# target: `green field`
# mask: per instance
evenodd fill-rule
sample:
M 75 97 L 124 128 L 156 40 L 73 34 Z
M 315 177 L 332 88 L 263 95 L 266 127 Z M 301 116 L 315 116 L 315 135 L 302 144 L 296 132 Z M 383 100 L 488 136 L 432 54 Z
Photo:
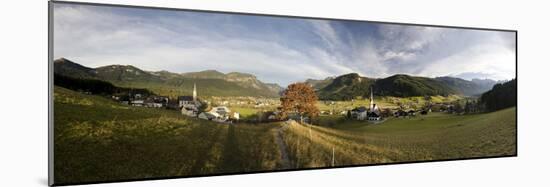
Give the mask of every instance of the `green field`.
M 55 127 L 54 148 L 55 157 L 54 164 L 55 180 L 57 184 L 182 176 L 273 170 L 293 168 L 305 168 L 331 166 L 334 154 L 334 166 L 428 160 L 511 155 L 516 154 L 515 107 L 485 114 L 467 115 L 454 115 L 437 113 L 413 118 L 391 118 L 380 124 L 346 120 L 338 116 L 324 116 L 316 121 L 317 125 L 303 125 L 292 122 L 281 122 L 256 125 L 248 124 L 236 124 L 230 125 L 184 117 L 178 111 L 133 107 L 122 105 L 100 96 L 86 95 L 59 87 L 54 87 L 54 123 Z M 235 109 L 246 115 L 246 111 Z
M 258 111 L 259 113 L 259 110 L 251 107 L 231 107 L 231 110 L 239 113 L 241 118 L 242 118 L 246 119 L 251 117 L 257 114 Z

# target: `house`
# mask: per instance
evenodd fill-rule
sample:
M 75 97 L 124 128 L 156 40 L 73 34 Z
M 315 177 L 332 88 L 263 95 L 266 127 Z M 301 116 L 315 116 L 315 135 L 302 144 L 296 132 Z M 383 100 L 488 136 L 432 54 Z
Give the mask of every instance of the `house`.
M 212 113 L 216 113 L 220 115 L 230 115 L 228 114 L 232 111 L 228 109 L 230 108 L 223 106 L 216 106 L 218 107 L 214 107 L 209 111 Z
M 168 98 L 167 97 L 159 96 L 149 96 L 144 102 L 144 106 L 154 108 L 161 108 L 166 106 L 168 102 Z
M 166 105 L 166 108 L 174 110 L 178 110 L 182 108 L 179 107 L 179 103 L 177 99 L 169 99 Z
M 207 112 L 203 112 L 199 114 L 198 117 L 198 118 L 206 120 L 212 120 L 220 116 L 217 116 L 219 115 L 213 113 Z
M 195 102 L 192 96 L 179 96 L 178 99 L 178 107 L 180 107 L 180 108 L 187 105 L 195 105 Z
M 184 115 L 192 117 L 196 117 L 198 112 L 198 110 L 196 110 L 193 108 L 186 107 L 182 107 L 181 109 L 181 113 Z
M 144 106 L 144 100 L 134 100 L 130 102 L 132 106 Z
M 362 106 L 360 107 L 358 107 L 351 110 L 351 117 L 354 119 L 360 120 L 364 120 L 367 119 L 367 115 L 368 111 L 366 107 Z
M 145 101 L 145 102 L 144 106 L 152 108 L 162 108 L 163 106 L 163 104 L 162 103 L 158 103 L 149 101 Z
M 123 104 L 129 105 L 130 103 L 130 97 L 127 95 L 123 95 L 119 97 L 118 96 L 118 101 L 119 101 Z
M 237 112 L 233 112 L 231 116 L 233 118 L 231 119 L 239 120 L 240 118 L 240 114 Z
M 208 112 L 203 112 L 199 114 L 198 114 L 198 118 L 202 119 L 215 121 L 218 122 L 230 122 L 230 117 L 231 117 L 238 120 L 240 118 L 240 114 L 236 112 L 231 113 L 231 112 L 228 107 L 222 106 L 217 106 L 219 107 L 214 107 Z M 182 108 L 182 114 L 190 116 L 197 116 L 196 113 L 199 113 L 196 111 L 192 109 L 194 108 L 182 107 Z

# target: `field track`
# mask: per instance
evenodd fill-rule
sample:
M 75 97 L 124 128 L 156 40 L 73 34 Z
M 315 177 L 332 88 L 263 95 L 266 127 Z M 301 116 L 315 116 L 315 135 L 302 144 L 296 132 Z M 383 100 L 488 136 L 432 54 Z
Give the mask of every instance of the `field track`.
M 278 128 L 275 136 L 275 140 L 279 150 L 281 154 L 281 165 L 279 169 L 289 169 L 291 168 L 290 164 L 290 160 L 288 154 L 288 149 L 286 145 L 283 140 L 284 140 L 284 131 L 287 127 L 290 124 L 286 123 L 285 124 Z

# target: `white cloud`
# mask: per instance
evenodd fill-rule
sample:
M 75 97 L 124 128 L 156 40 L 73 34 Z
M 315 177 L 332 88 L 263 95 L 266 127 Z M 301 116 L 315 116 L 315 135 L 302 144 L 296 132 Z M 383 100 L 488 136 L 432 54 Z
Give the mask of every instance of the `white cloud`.
M 326 77 L 355 72 L 371 77 L 383 77 L 398 73 L 427 76 L 455 75 L 470 72 L 490 74 L 495 79 L 509 79 L 515 75 L 515 38 L 509 34 L 481 31 L 468 31 L 453 29 L 414 27 L 394 25 L 375 25 L 378 35 L 366 35 L 360 31 L 347 30 L 343 27 L 336 27 L 328 21 L 317 20 L 303 21 L 295 20 L 282 30 L 276 26 L 267 30 L 262 30 L 256 26 L 254 21 L 267 21 L 263 20 L 244 21 L 237 17 L 220 15 L 212 16 L 197 15 L 189 13 L 173 12 L 144 16 L 125 9 L 104 7 L 55 5 L 54 20 L 54 58 L 66 57 L 84 65 L 94 67 L 113 64 L 129 64 L 150 71 L 165 70 L 179 73 L 212 69 L 224 72 L 238 71 L 255 74 L 260 80 L 285 84 L 310 78 L 322 79 Z M 148 9 L 143 11 L 157 11 Z

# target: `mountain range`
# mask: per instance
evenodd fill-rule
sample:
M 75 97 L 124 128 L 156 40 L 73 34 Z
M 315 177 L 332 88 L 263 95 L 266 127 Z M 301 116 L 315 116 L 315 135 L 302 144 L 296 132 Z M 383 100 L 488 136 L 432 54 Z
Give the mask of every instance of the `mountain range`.
M 146 88 L 160 95 L 165 95 L 173 97 L 181 95 L 190 95 L 195 84 L 200 95 L 205 96 L 243 96 L 266 97 L 278 97 L 283 88 L 277 84 L 273 83 L 265 83 L 259 80 L 253 75 L 245 73 L 233 72 L 225 74 L 214 70 L 209 70 L 197 72 L 179 73 L 175 73 L 167 71 L 145 71 L 130 65 L 111 65 L 94 68 L 84 66 L 64 58 L 61 58 L 54 61 L 54 73 L 68 77 L 84 79 L 95 79 L 109 82 L 117 86 L 135 88 Z
M 109 82 L 117 86 L 132 88 L 144 88 L 159 94 L 173 97 L 191 94 L 195 83 L 200 96 L 243 96 L 266 97 L 279 97 L 284 88 L 275 83 L 264 83 L 252 74 L 236 72 L 224 73 L 214 70 L 208 70 L 196 72 L 176 73 L 165 71 L 146 71 L 130 65 L 111 65 L 94 68 L 87 67 L 63 58 L 54 61 L 54 70 L 55 74 L 82 79 L 95 79 Z M 303 81 L 313 87 L 321 100 L 348 100 L 359 96 L 368 97 L 372 88 L 375 95 L 403 97 L 433 95 L 449 95 L 453 94 L 471 96 L 477 96 L 489 90 L 499 82 L 488 79 L 480 79 L 466 80 L 449 76 L 432 78 L 398 74 L 384 78 L 375 78 L 363 77 L 356 73 L 352 73 L 333 77 L 328 77 L 324 79 L 308 79 Z
M 454 94 L 458 95 L 475 96 L 479 95 L 491 89 L 497 82 L 489 79 L 477 79 L 470 81 L 453 77 L 438 77 L 434 78 L 422 77 L 399 74 L 384 78 L 373 78 L 363 77 L 356 73 L 351 73 L 335 77 L 331 77 L 321 80 L 309 79 L 305 81 L 315 89 L 320 99 L 325 100 L 348 100 L 359 96 L 368 97 L 372 88 L 375 95 L 405 97 L 413 96 L 440 95 L 444 96 Z

